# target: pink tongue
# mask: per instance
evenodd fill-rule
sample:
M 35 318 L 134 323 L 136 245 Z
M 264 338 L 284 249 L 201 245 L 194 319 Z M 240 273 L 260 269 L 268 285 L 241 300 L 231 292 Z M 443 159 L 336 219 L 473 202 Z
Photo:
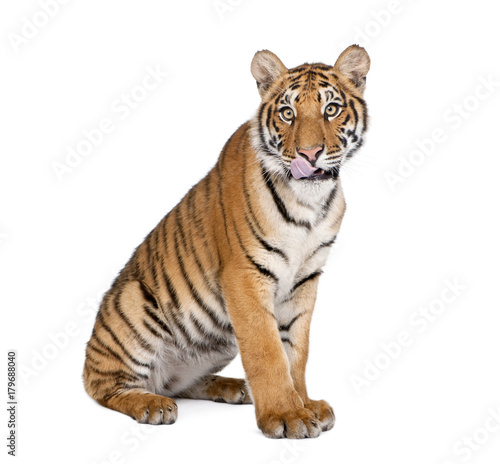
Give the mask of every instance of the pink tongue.
M 316 173 L 317 168 L 310 165 L 303 157 L 297 157 L 291 161 L 291 172 L 294 178 L 298 179 L 306 177 L 310 177 L 315 171 Z

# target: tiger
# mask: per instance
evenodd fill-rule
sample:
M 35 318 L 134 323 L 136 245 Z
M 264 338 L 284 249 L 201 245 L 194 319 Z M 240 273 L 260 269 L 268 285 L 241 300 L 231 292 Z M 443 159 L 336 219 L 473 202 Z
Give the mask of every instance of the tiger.
M 332 408 L 326 401 L 309 399 L 304 376 L 308 357 L 310 325 L 320 275 L 340 227 L 346 206 L 339 173 L 342 166 L 361 148 L 368 123 L 367 106 L 363 98 L 370 59 L 364 48 L 354 44 L 343 51 L 333 66 L 315 62 L 288 69 L 275 54 L 265 49 L 256 53 L 250 65 L 261 100 L 257 112 L 229 138 L 214 166 L 157 225 L 140 244 L 102 299 L 85 355 L 83 379 L 86 392 L 101 405 L 128 415 L 142 424 L 174 424 L 178 415 L 177 398 L 203 399 L 234 404 L 254 404 L 257 426 L 267 438 L 313 438 L 332 428 L 336 419 Z M 216 375 L 240 353 L 245 376 L 244 380 Z

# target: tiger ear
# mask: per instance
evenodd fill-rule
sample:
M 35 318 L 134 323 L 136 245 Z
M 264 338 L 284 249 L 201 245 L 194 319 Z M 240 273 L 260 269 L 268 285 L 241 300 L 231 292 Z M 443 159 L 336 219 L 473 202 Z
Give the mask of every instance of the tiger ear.
M 334 69 L 349 78 L 362 94 L 365 90 L 366 76 L 370 67 L 370 59 L 364 48 L 357 45 L 352 45 L 345 50 L 344 50 L 337 60 L 334 66 Z
M 251 72 L 257 83 L 257 87 L 262 98 L 270 86 L 281 74 L 287 71 L 287 69 L 275 54 L 267 50 L 263 50 L 256 53 L 251 64 Z

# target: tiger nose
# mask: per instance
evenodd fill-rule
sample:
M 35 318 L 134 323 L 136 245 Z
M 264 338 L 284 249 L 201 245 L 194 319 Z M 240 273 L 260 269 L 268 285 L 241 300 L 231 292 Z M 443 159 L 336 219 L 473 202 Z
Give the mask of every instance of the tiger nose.
M 319 146 L 318 146 L 311 149 L 298 149 L 298 153 L 304 157 L 306 157 L 309 161 L 312 166 L 314 166 L 317 159 L 320 154 L 323 150 L 323 145 Z

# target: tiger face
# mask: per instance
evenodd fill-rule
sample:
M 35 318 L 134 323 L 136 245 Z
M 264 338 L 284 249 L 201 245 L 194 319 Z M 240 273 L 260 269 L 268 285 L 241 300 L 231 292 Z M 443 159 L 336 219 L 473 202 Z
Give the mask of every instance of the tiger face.
M 333 67 L 322 64 L 305 64 L 289 70 L 283 64 L 276 55 L 268 51 L 257 52 L 252 62 L 251 70 L 258 87 L 262 101 L 253 123 L 253 143 L 267 172 L 279 175 L 294 183 L 315 183 L 334 182 L 338 177 L 340 168 L 345 161 L 352 157 L 362 144 L 368 117 L 365 103 L 362 97 L 370 61 L 366 51 L 358 46 L 351 46 L 342 53 Z

